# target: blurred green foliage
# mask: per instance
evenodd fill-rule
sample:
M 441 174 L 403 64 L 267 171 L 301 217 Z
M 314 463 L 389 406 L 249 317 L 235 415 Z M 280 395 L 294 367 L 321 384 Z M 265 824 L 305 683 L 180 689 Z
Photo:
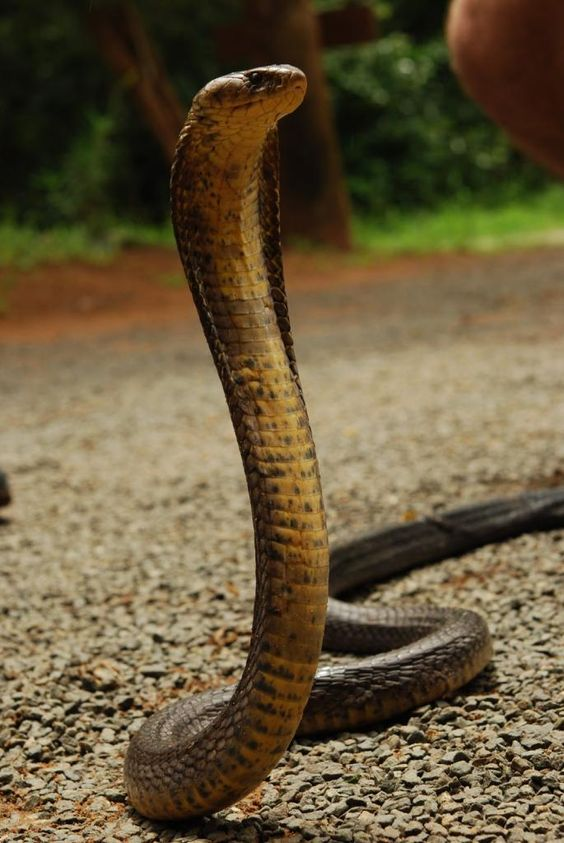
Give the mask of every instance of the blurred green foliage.
M 342 149 L 354 206 L 362 211 L 380 215 L 388 209 L 429 208 L 454 198 L 460 201 L 481 199 L 486 202 L 511 201 L 545 184 L 548 178 L 514 150 L 500 131 L 462 94 L 449 66 L 448 51 L 441 36 L 419 44 L 406 34 L 392 33 L 376 42 L 332 51 L 325 58 L 332 90 Z
M 3 0 L 0 16 L 0 75 L 3 81 L 0 102 L 0 161 L 3 190 L 0 202 L 0 218 L 42 227 L 78 222 L 97 228 L 115 214 L 145 221 L 160 221 L 168 215 L 168 172 L 159 147 L 147 129 L 127 91 L 127 80 L 120 81 L 105 67 L 86 26 L 90 7 L 105 0 L 52 0 L 46 5 L 33 0 Z M 216 0 L 212 3 L 167 0 L 165 12 L 161 0 L 137 0 L 138 7 L 182 102 L 188 105 L 195 92 L 222 69 L 214 56 L 213 33 L 217 26 L 235 16 L 239 7 L 238 0 Z
M 0 22 L 2 96 L 0 100 L 0 156 L 3 190 L 0 217 L 12 223 L 44 227 L 79 223 L 95 233 L 118 217 L 149 223 L 163 220 L 168 214 L 168 178 L 161 151 L 140 118 L 123 81 L 118 81 L 105 67 L 89 35 L 86 21 L 91 5 L 105 0 L 53 0 L 45 5 L 33 0 L 3 0 Z M 338 127 L 353 201 L 357 209 L 379 215 L 391 209 L 432 207 L 450 199 L 481 198 L 486 201 L 518 197 L 546 183 L 544 175 L 511 151 L 503 137 L 461 93 L 451 73 L 441 31 L 447 0 L 372 0 L 382 22 L 383 37 L 376 43 L 327 51 L 325 58 L 334 98 Z M 215 56 L 214 29 L 237 16 L 240 0 L 214 0 L 213 4 L 186 0 L 137 0 L 137 4 L 182 101 L 187 104 L 197 89 L 215 75 L 235 68 L 222 66 Z M 318 9 L 342 5 L 341 0 L 315 0 Z

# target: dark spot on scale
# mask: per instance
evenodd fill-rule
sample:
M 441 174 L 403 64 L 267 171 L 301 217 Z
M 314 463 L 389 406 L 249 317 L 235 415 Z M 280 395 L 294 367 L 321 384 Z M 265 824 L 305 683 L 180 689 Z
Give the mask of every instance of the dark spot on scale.
M 256 740 L 248 738 L 245 743 L 246 747 L 254 751 L 255 751 L 259 748 L 259 744 Z
M 253 731 L 257 732 L 263 735 L 270 735 L 270 729 L 266 726 L 259 720 L 255 720 L 253 723 Z M 265 707 L 260 703 L 255 703 L 255 707 L 261 711 L 265 711 Z M 276 713 L 274 712 L 267 712 L 270 713 Z
M 303 506 L 305 512 L 312 512 L 312 508 L 310 503 L 306 501 Z
M 271 715 L 275 715 L 277 712 L 276 706 L 271 702 L 265 703 L 261 701 L 256 701 L 254 704 L 258 710 L 266 714 Z M 256 725 L 253 727 L 256 728 Z
M 269 673 L 275 677 L 290 681 L 295 678 L 294 672 L 290 669 L 282 665 L 275 666 L 273 665 L 264 665 L 259 663 L 259 669 L 263 669 L 267 668 Z
M 249 762 L 240 752 L 235 746 L 230 746 L 227 751 L 229 756 L 236 761 L 238 765 L 244 768 L 249 766 Z
M 247 359 L 242 362 L 244 362 L 244 366 L 251 369 L 256 367 L 256 361 L 252 358 L 247 358 Z
M 276 690 L 273 685 L 267 682 L 264 677 L 260 677 L 256 683 L 256 688 L 260 691 L 266 694 L 274 696 L 276 694 Z
M 275 483 L 272 487 L 272 493 L 277 494 L 279 491 L 279 486 L 276 484 Z

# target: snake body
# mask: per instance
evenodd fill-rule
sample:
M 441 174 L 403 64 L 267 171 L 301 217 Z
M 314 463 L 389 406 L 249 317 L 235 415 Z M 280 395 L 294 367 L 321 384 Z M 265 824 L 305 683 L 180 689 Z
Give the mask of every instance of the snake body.
M 302 71 L 284 65 L 256 69 L 215 79 L 197 94 L 179 139 L 171 178 L 172 218 L 181 259 L 225 393 L 243 462 L 251 503 L 256 549 L 256 595 L 250 652 L 239 685 L 181 700 L 149 718 L 131 741 L 124 766 L 130 802 L 146 817 L 174 820 L 214 812 L 236 801 L 260 784 L 296 735 L 355 728 L 389 717 L 453 691 L 474 677 L 491 658 L 491 643 L 486 623 L 474 612 L 425 606 L 393 608 L 358 608 L 331 599 L 326 627 L 329 588 L 334 595 L 364 582 L 535 528 L 551 526 L 564 516 L 564 492 L 557 490 L 455 510 L 442 516 L 371 534 L 333 553 L 329 579 L 329 555 L 318 464 L 295 359 L 282 272 L 278 211 L 277 121 L 299 105 L 306 89 Z M 321 646 L 369 655 L 352 664 L 316 670 Z

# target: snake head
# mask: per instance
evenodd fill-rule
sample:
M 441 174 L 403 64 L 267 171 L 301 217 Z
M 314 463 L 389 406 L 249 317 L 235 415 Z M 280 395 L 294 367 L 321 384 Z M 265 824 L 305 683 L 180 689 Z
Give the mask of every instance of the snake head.
M 231 124 L 238 123 L 260 122 L 271 125 L 283 116 L 295 110 L 302 102 L 306 89 L 306 77 L 302 71 L 290 65 L 269 65 L 240 72 L 231 73 L 213 80 L 197 93 L 192 104 L 192 111 L 196 110 L 201 118 L 203 112 L 211 121 Z

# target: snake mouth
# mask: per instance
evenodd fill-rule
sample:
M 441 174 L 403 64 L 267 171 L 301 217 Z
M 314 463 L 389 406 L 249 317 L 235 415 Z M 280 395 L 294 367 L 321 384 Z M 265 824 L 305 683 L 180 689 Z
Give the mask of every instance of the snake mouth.
M 224 113 L 227 106 L 233 114 L 244 113 L 246 119 L 250 112 L 262 113 L 265 117 L 272 115 L 275 121 L 283 114 L 293 111 L 301 102 L 305 94 L 306 86 L 306 78 L 302 71 L 290 65 L 283 64 L 265 66 L 228 74 L 209 83 L 196 94 L 192 105 L 211 114 L 219 108 Z

